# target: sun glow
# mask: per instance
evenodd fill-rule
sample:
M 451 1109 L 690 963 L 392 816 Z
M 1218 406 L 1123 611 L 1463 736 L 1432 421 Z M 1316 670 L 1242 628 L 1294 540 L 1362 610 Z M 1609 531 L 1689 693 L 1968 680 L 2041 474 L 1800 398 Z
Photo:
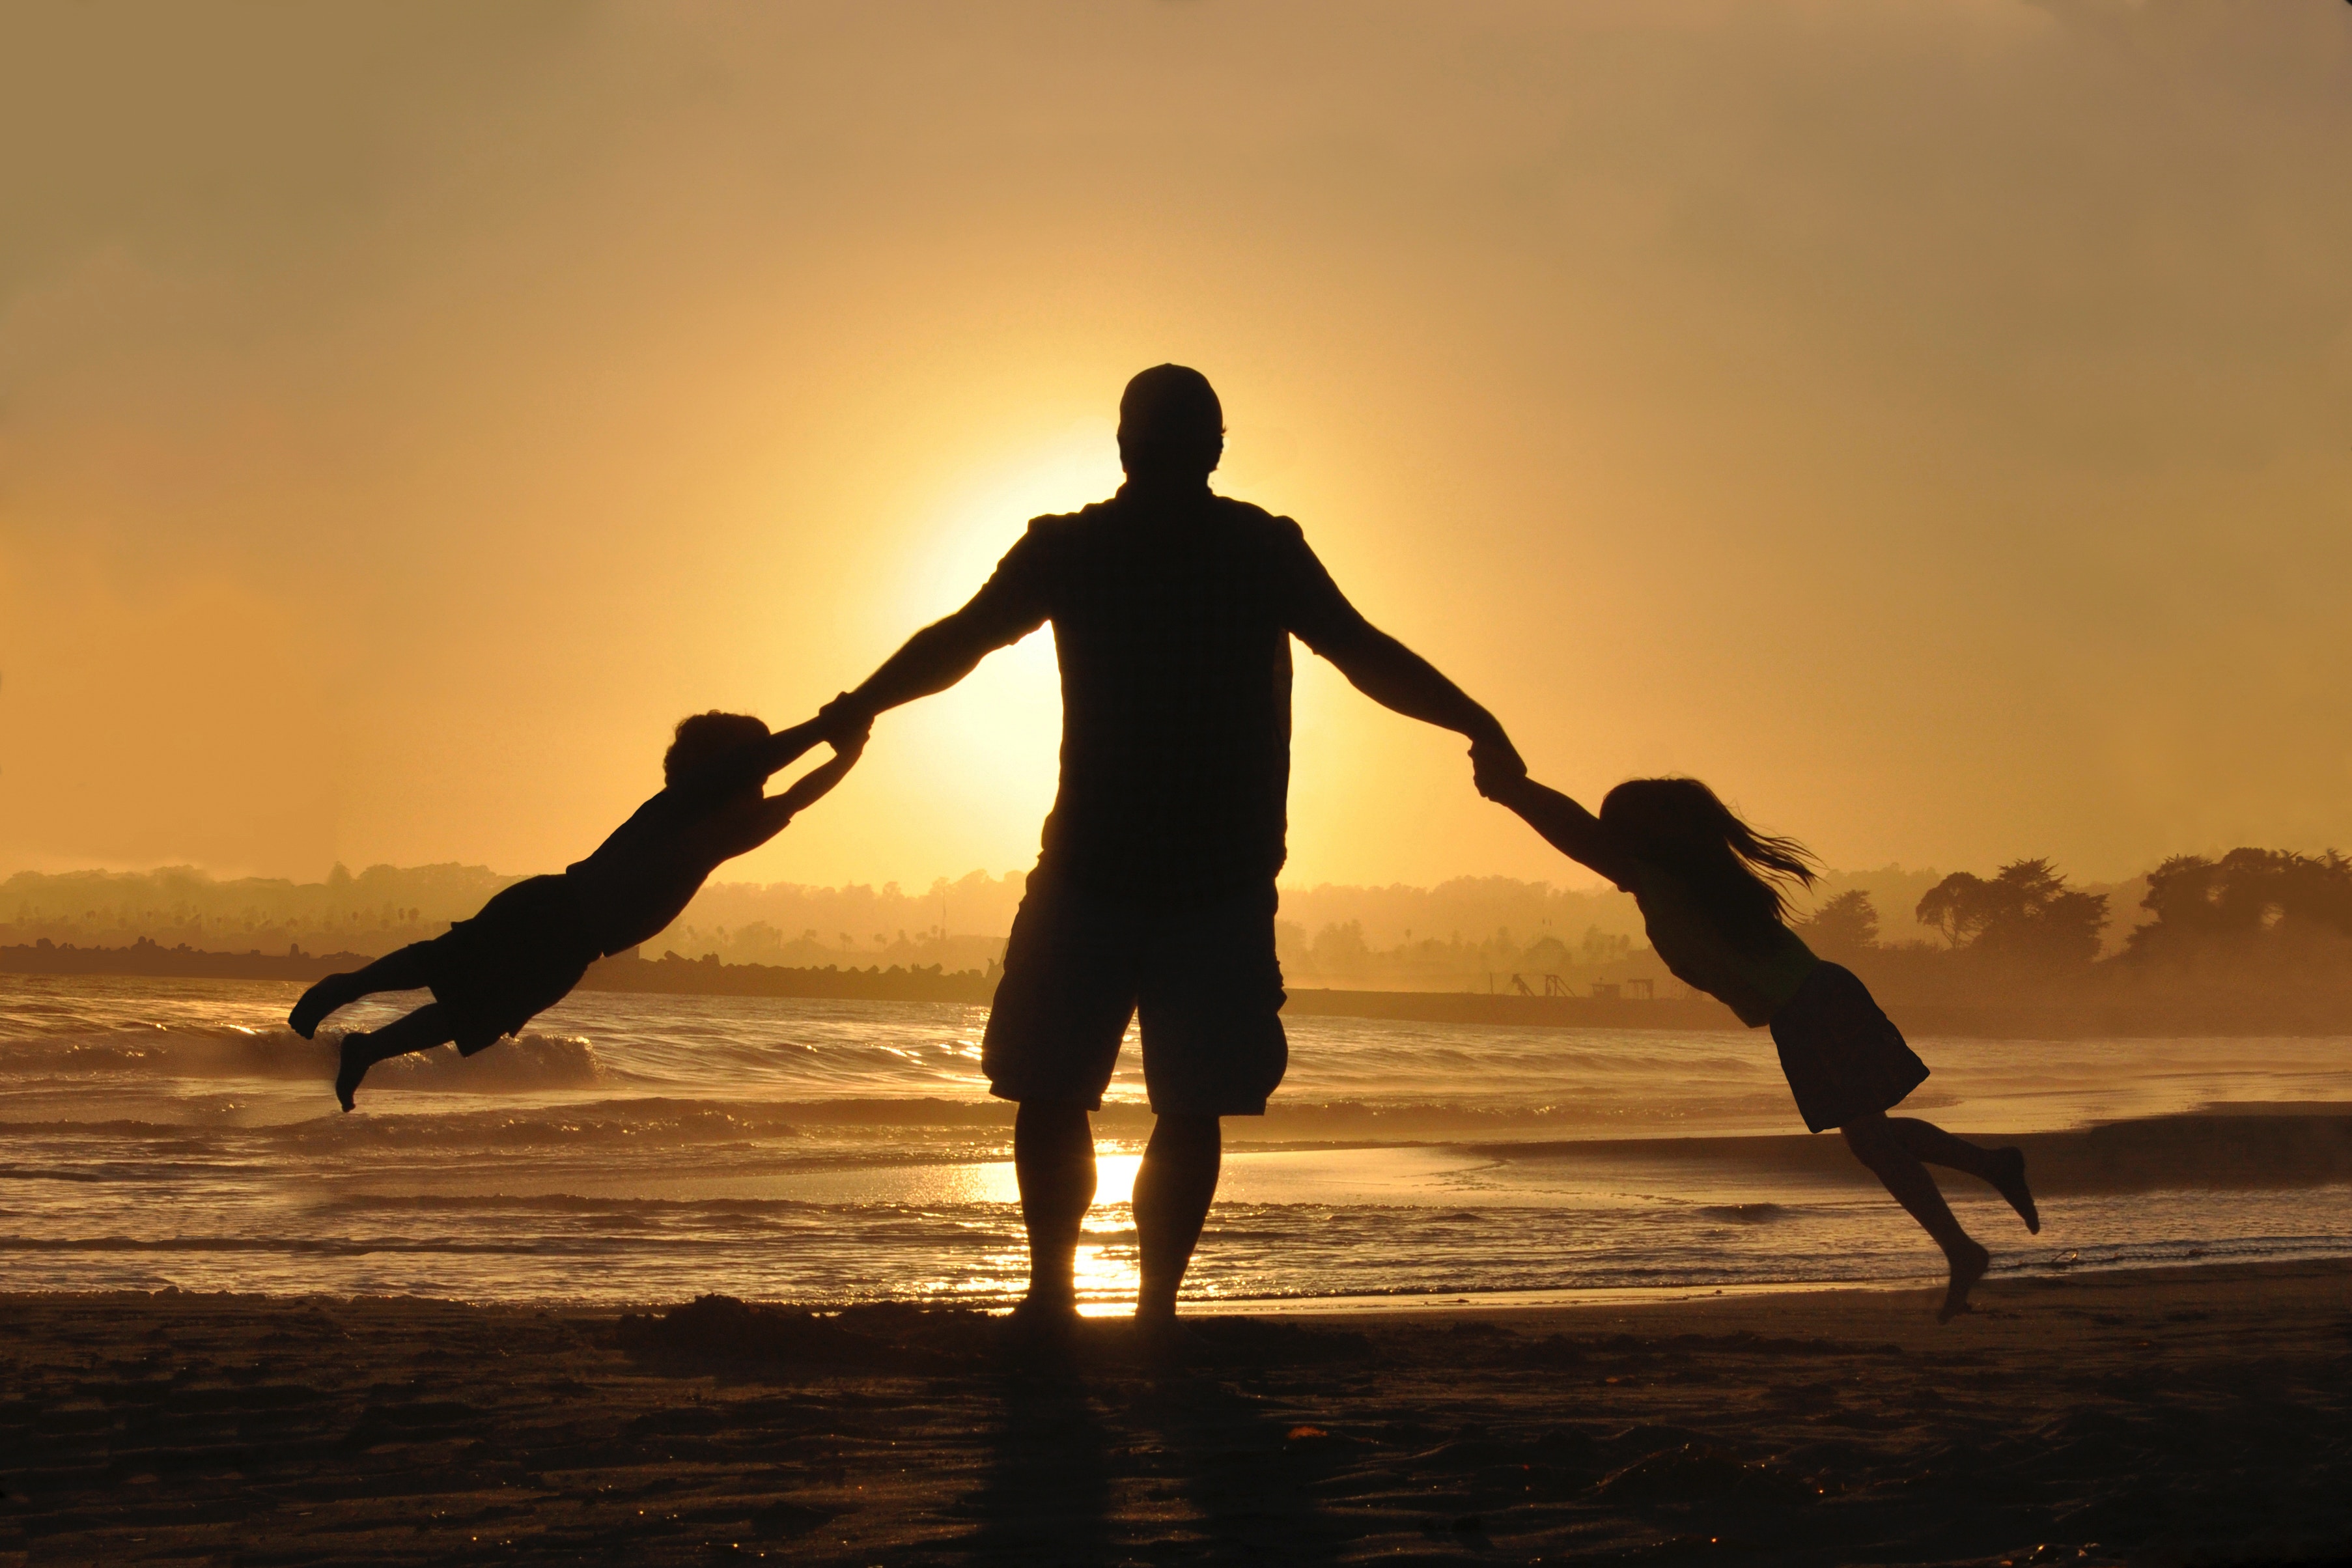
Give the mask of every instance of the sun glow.
M 900 563 L 898 595 L 877 597 L 877 612 L 894 628 L 942 616 L 970 597 L 1034 516 L 1073 510 L 1114 493 L 1123 479 L 1118 461 L 1115 424 L 1106 416 L 1077 419 L 1013 457 L 977 466 L 949 482 L 937 502 L 922 509 L 926 520 L 910 531 L 908 557 Z
M 1049 628 L 992 655 L 952 691 L 888 715 L 868 769 L 897 798 L 893 806 L 912 818 L 960 820 L 974 841 L 1031 846 L 1053 799 L 1060 721 L 1059 683 L 1052 636 Z M 979 589 L 1033 516 L 1072 510 L 1111 494 L 1120 480 L 1112 424 L 1105 418 L 1076 421 L 1011 462 L 970 472 L 930 511 L 930 521 L 912 531 L 908 553 L 893 575 L 899 591 L 877 598 L 876 616 L 887 638 L 900 637 L 956 608 Z

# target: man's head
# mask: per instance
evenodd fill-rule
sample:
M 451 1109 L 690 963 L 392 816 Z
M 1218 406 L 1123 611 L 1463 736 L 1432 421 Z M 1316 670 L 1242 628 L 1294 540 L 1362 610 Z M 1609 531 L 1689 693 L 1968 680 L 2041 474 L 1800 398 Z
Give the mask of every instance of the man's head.
M 763 721 L 753 716 L 713 710 L 687 717 L 677 724 L 673 742 L 664 758 L 665 783 L 675 784 L 689 779 L 715 763 L 768 739 L 770 731 Z
M 1217 468 L 1222 454 L 1223 429 L 1221 403 L 1206 378 L 1197 371 L 1170 363 L 1144 370 L 1129 383 L 1122 396 L 1118 437 L 1123 468 L 1131 478 L 1150 481 L 1197 482 Z

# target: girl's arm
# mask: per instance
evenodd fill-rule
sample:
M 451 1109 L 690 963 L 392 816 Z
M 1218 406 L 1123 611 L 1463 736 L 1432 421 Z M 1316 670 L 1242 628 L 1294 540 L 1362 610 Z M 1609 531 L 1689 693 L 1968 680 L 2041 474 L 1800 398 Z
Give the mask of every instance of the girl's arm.
M 1505 784 L 1492 796 L 1514 811 L 1554 847 L 1622 888 L 1631 887 L 1633 864 L 1596 817 L 1573 799 L 1524 776 Z

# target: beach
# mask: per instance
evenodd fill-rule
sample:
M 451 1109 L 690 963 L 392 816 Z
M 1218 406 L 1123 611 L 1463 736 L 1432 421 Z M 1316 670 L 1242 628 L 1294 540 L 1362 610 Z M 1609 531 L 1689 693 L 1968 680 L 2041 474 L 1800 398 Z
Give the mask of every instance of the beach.
M 1767 1042 L 1748 1032 L 1548 1030 L 1388 1020 L 1298 1019 L 1291 1076 L 1266 1117 L 1229 1121 L 1224 1181 L 1185 1289 L 1195 1342 L 1173 1357 L 1142 1355 L 1120 1319 L 1135 1297 L 1132 1175 L 1150 1120 L 1130 1052 L 1096 1122 L 1102 1182 L 1078 1258 L 1085 1326 L 1063 1355 L 1010 1345 L 998 1316 L 1025 1276 L 1005 1106 L 977 1075 L 980 1009 L 939 1004 L 581 994 L 475 1059 L 443 1052 L 391 1064 L 344 1116 L 325 1091 L 333 1047 L 287 1032 L 285 982 L 35 977 L 0 981 L 0 1563 L 695 1562 L 745 1556 L 846 1563 L 1652 1560 L 1974 1563 L 2318 1561 L 2352 1549 L 2352 1058 L 2332 1038 L 1919 1042 L 1935 1072 L 1912 1109 L 2025 1150 L 2042 1203 L 2038 1237 L 1977 1184 L 1948 1181 L 1957 1212 L 1995 1253 L 1977 1315 L 1937 1326 L 1939 1258 L 1836 1141 L 1798 1131 Z
M 134 1293 L 0 1299 L 0 1563 L 794 1562 L 816 1563 L 1487 1561 L 2040 1563 L 2323 1562 L 2352 1550 L 2352 1264 L 2322 1260 L 1994 1281 L 1973 1316 L 1939 1327 L 1927 1290 L 1814 1290 L 1564 1306 L 1202 1317 L 1176 1358 L 1142 1356 L 1118 1321 L 1091 1322 L 1066 1355 L 1016 1349 L 997 1320 L 962 1310 L 873 1305 L 826 1316 L 716 1300 L 668 1314 L 469 1305 L 437 1300 Z

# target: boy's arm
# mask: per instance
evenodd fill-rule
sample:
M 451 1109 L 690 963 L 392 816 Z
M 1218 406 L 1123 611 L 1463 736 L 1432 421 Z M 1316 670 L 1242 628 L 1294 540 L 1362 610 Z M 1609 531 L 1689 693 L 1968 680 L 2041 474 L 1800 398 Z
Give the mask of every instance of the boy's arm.
M 831 791 L 859 760 L 867 736 L 863 731 L 836 743 L 835 756 L 793 783 L 780 795 L 766 797 L 760 803 L 756 844 L 764 843 L 784 828 L 797 814 Z
M 764 742 L 723 759 L 664 792 L 696 805 L 709 805 L 747 786 L 756 787 L 813 747 L 823 736 L 824 723 L 818 720 L 813 720 L 771 735 Z
M 1622 888 L 1631 887 L 1632 865 L 1597 817 L 1573 799 L 1524 776 L 1495 789 L 1491 797 L 1513 810 L 1553 847 Z
M 795 761 L 824 738 L 824 723 L 813 718 L 802 723 L 773 733 L 758 751 L 759 777 L 763 780 Z

